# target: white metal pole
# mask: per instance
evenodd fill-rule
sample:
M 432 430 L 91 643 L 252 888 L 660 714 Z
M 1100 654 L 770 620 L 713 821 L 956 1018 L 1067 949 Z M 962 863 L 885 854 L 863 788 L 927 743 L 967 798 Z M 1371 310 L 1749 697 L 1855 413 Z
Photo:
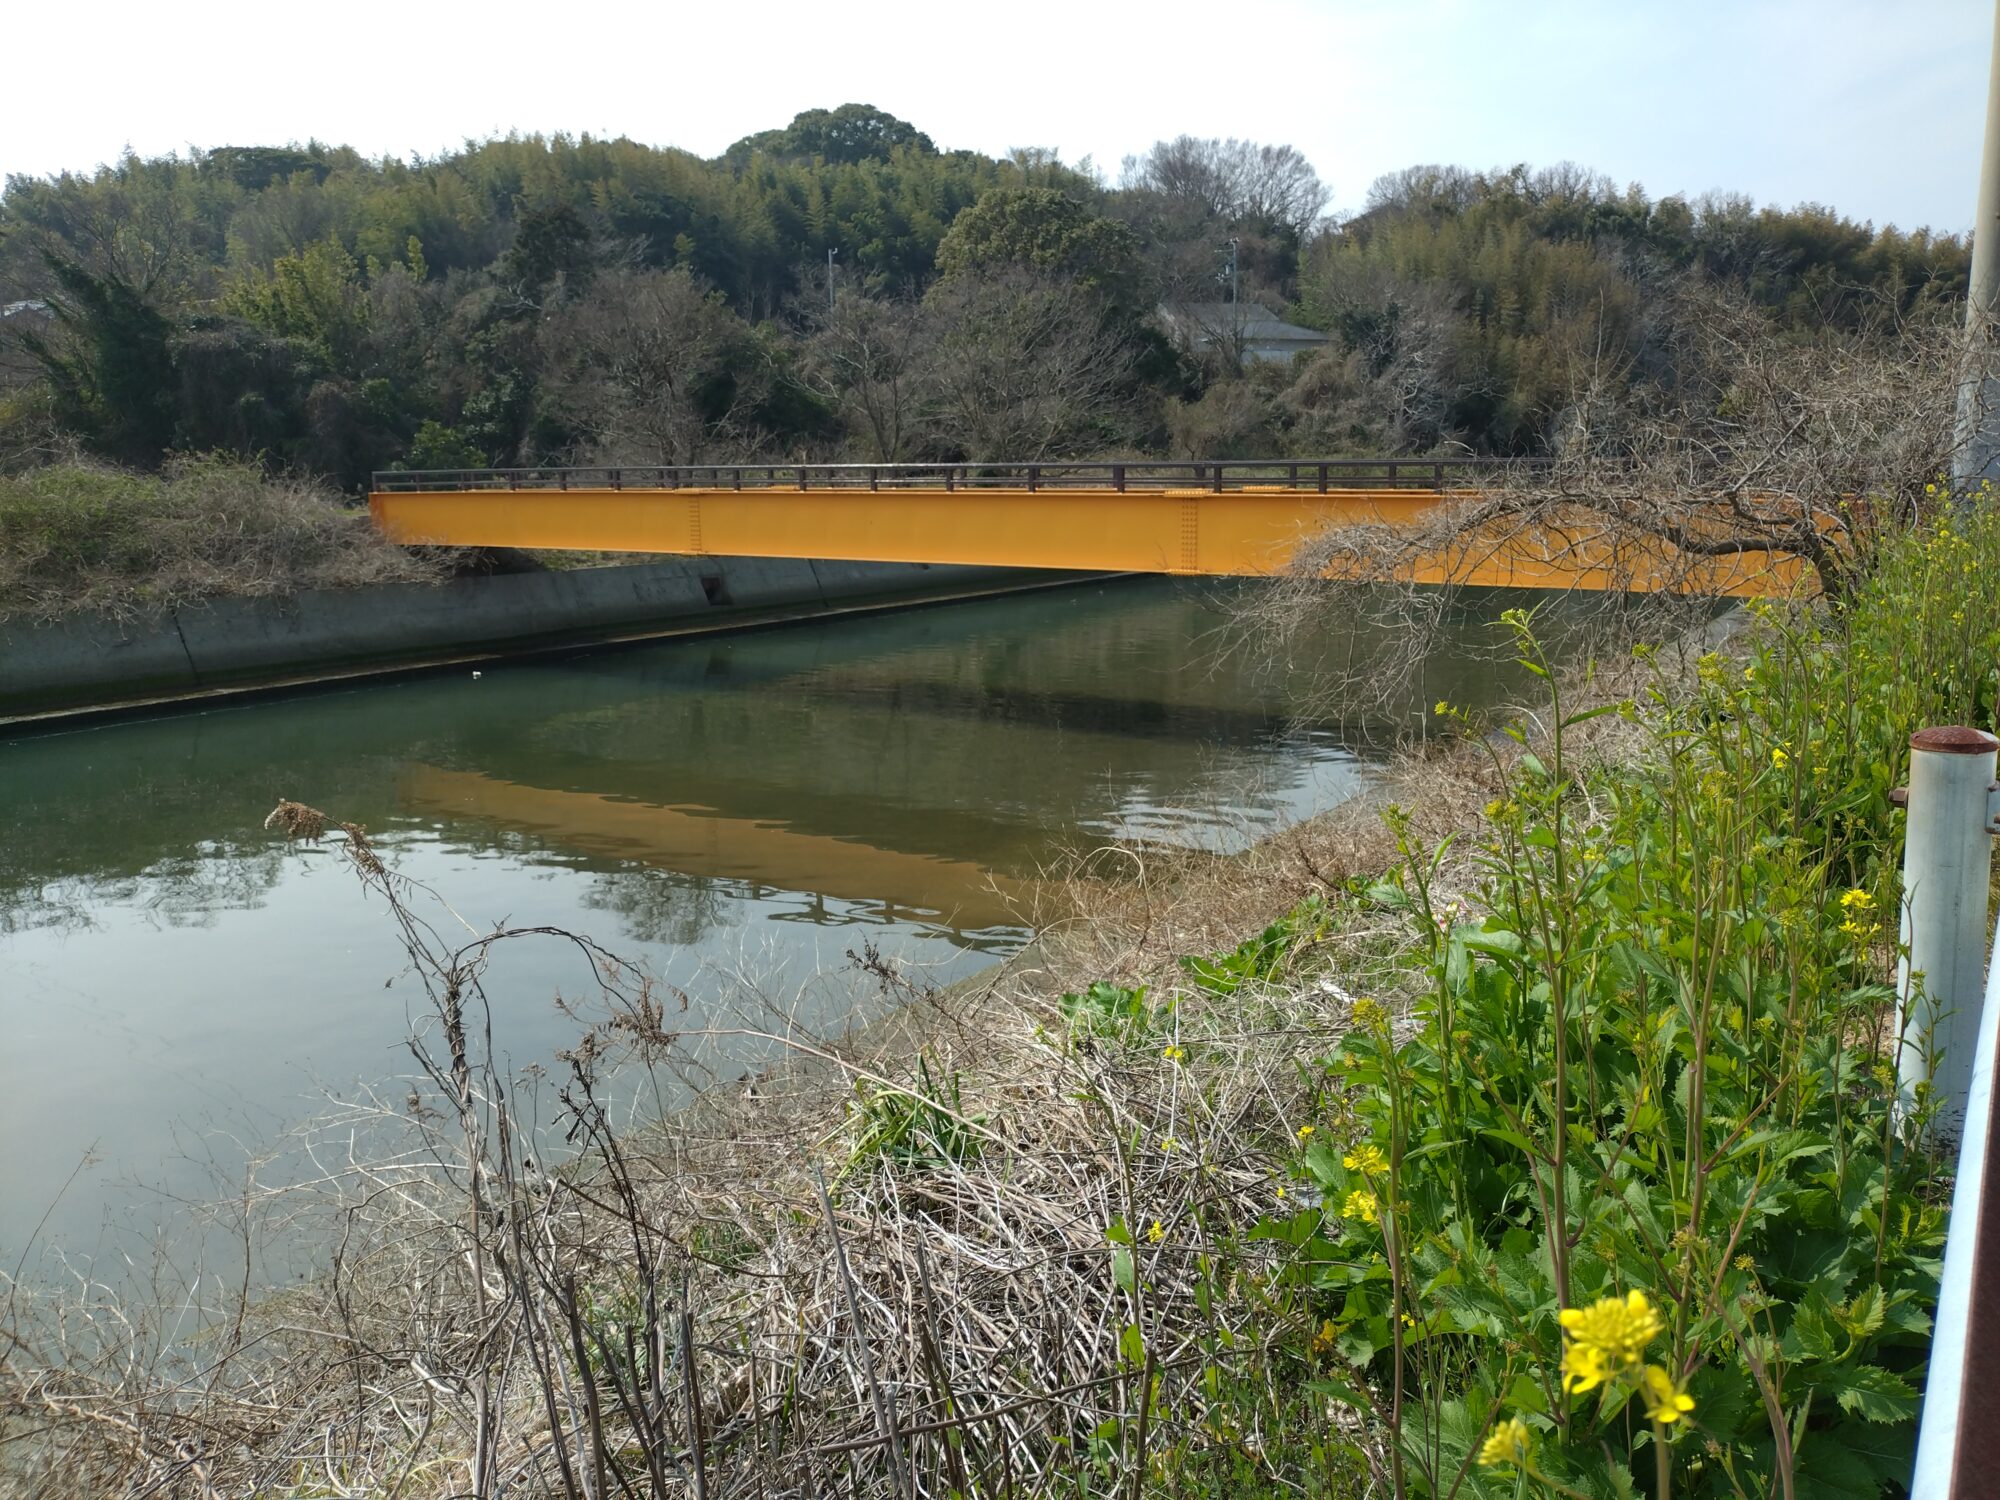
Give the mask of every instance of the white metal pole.
M 1988 828 L 1988 804 L 2000 741 L 1977 728 L 1927 728 L 1912 737 L 1903 876 L 1901 933 L 1904 951 L 1898 969 L 1900 1037 L 1898 1071 L 1904 1107 L 1913 1103 L 1917 1085 L 1929 1080 L 1938 1106 L 1934 1127 L 1954 1135 L 1964 1118 L 1985 988 L 1985 950 L 1992 843 Z
M 1966 322 L 1967 347 L 1959 384 L 1953 464 L 1955 487 L 1962 497 L 1985 479 L 2000 485 L 2000 372 L 1995 371 L 2000 355 L 1995 339 L 1995 319 L 2000 310 L 2000 0 L 1996 0 L 1989 83 L 1973 240 Z

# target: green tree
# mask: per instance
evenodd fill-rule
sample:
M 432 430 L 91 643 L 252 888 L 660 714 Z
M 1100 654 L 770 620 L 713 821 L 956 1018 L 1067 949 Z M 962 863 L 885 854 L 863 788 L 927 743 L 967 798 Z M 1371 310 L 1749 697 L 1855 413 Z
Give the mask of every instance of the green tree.
M 238 281 L 223 297 L 223 309 L 276 335 L 306 344 L 332 364 L 346 368 L 355 358 L 369 327 L 370 307 L 354 260 L 336 241 L 326 240 L 309 245 L 301 254 L 278 257 L 267 274 L 252 272 Z
M 571 205 L 560 202 L 524 209 L 519 213 L 514 240 L 499 262 L 500 275 L 518 286 L 528 299 L 539 301 L 558 285 L 572 293 L 581 292 L 588 284 L 597 263 L 590 229 L 581 214 Z
M 1002 188 L 991 189 L 955 219 L 937 250 L 937 270 L 946 279 L 972 271 L 1022 270 L 1069 278 L 1116 301 L 1128 301 L 1138 293 L 1140 273 L 1137 239 L 1125 225 L 1094 215 L 1072 195 L 1051 188 Z
M 908 122 L 870 105 L 849 102 L 832 110 L 816 109 L 801 112 L 782 130 L 765 131 L 736 142 L 725 154 L 725 160 L 741 161 L 758 152 L 782 158 L 819 159 L 831 164 L 851 164 L 871 159 L 886 160 L 899 147 L 925 153 L 936 153 L 932 139 Z
M 47 377 L 58 418 L 100 452 L 125 463 L 154 465 L 173 441 L 175 373 L 170 349 L 171 323 L 135 287 L 114 277 L 98 275 L 51 255 L 46 262 L 57 288 L 49 303 L 57 324 L 53 332 L 23 331 L 20 344 Z

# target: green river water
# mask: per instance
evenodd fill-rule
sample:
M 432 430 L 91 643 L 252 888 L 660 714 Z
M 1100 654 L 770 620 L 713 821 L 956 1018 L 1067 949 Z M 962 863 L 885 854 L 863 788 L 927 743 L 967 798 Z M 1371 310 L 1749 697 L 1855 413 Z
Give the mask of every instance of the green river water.
M 685 1025 L 838 1030 L 868 992 L 846 956 L 867 943 L 946 982 L 1020 947 L 1037 872 L 1064 850 L 1142 838 L 1228 849 L 1350 796 L 1366 782 L 1367 755 L 1436 698 L 1490 702 L 1501 690 L 1489 621 L 1518 598 L 1479 594 L 1451 615 L 1408 700 L 1365 716 L 1299 702 L 1300 663 L 1365 665 L 1389 642 L 1330 633 L 1289 642 L 1282 663 L 1231 646 L 1230 593 L 1214 585 L 1128 579 L 982 601 L 602 651 L 0 741 L 0 1270 L 144 1254 L 193 1202 L 237 1190 L 252 1159 L 265 1182 L 296 1175 L 299 1122 L 363 1116 L 368 1098 L 401 1099 L 414 1065 L 403 1040 L 424 1012 L 385 912 L 332 857 L 287 847 L 262 821 L 281 796 L 366 826 L 389 861 L 472 926 L 548 924 L 585 933 L 689 995 Z M 555 999 L 584 983 L 573 949 L 554 939 L 509 944 L 488 974 L 496 1047 L 517 1070 L 547 1064 L 578 1032 Z M 760 1062 L 759 1044 L 718 1039 L 701 1061 L 724 1080 Z

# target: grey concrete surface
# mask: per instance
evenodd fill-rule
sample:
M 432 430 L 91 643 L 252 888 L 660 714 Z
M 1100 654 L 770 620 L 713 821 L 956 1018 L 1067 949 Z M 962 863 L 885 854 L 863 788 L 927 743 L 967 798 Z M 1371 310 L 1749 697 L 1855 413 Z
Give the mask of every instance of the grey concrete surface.
M 638 565 L 465 578 L 437 586 L 405 585 L 249 599 L 220 599 L 139 621 L 84 615 L 46 624 L 0 622 L 0 719 L 194 697 L 215 691 L 302 682 L 494 654 L 555 648 L 660 633 L 810 616 L 828 610 L 1047 584 L 1063 575 L 993 568 L 738 558 L 685 558 Z

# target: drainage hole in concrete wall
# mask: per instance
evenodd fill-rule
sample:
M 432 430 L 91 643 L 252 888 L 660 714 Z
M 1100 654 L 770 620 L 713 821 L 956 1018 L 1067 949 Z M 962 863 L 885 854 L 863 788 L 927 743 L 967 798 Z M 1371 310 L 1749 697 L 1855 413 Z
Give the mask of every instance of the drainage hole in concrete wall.
M 724 578 L 720 575 L 704 575 L 700 580 L 707 603 L 713 606 L 727 605 L 731 602 Z

